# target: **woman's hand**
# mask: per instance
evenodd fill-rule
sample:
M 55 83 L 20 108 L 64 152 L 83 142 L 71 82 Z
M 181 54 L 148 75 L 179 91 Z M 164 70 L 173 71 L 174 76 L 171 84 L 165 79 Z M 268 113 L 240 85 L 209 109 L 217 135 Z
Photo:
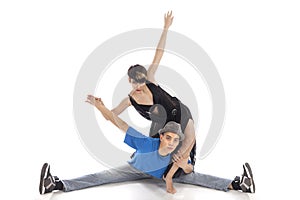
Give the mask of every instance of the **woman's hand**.
M 168 29 L 172 24 L 174 16 L 172 16 L 172 11 L 169 12 L 169 11 L 165 14 L 164 19 L 164 29 Z

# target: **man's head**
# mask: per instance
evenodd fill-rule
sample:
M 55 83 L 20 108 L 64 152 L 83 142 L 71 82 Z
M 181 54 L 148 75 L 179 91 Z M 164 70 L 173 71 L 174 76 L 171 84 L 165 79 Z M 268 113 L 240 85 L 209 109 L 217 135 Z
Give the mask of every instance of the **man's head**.
M 160 142 L 159 153 L 162 155 L 166 155 L 172 153 L 177 147 L 180 141 L 181 141 L 184 139 L 184 135 L 182 132 L 180 124 L 177 123 L 173 121 L 169 121 L 164 127 L 164 128 L 159 131 L 160 137 Z

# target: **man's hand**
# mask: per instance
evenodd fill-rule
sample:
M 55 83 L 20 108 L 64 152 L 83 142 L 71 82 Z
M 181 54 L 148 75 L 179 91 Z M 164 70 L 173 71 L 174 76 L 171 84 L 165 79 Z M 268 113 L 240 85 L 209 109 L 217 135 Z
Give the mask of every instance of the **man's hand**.
M 87 98 L 88 99 L 84 102 L 90 103 L 90 104 L 95 106 L 101 113 L 105 119 L 111 121 L 113 124 L 124 132 L 125 132 L 125 134 L 129 127 L 127 123 L 125 122 L 111 111 L 110 110 L 106 108 L 101 99 L 101 98 L 94 97 L 93 95 L 88 95 Z
M 185 173 L 191 173 L 193 170 L 193 165 L 192 165 L 188 163 L 189 157 L 187 157 L 185 158 L 178 150 L 178 153 L 173 155 L 172 161 L 174 162 L 174 165 L 176 165 L 180 168 L 182 168 Z
M 106 108 L 102 100 L 101 99 L 101 98 L 96 97 L 92 95 L 88 95 L 87 98 L 88 99 L 84 102 L 86 102 L 94 106 L 99 110 L 101 111 L 103 107 Z M 103 116 L 106 120 L 110 120 L 109 115 L 108 117 L 107 113 L 103 112 L 101 112 Z
M 94 107 L 100 106 L 104 106 L 103 102 L 102 102 L 101 98 L 98 98 L 92 95 L 88 95 L 87 98 L 86 102 L 91 104 L 92 105 L 96 106 Z
M 175 164 L 180 168 L 184 169 L 188 164 L 188 158 L 190 157 L 185 158 L 180 155 L 176 154 L 174 154 L 173 157 L 174 164 Z

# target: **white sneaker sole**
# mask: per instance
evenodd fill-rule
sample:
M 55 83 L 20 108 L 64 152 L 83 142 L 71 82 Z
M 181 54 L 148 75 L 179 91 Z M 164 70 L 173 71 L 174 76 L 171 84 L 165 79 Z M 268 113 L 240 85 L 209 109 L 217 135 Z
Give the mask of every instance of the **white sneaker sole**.
M 44 186 L 44 181 L 47 176 L 49 169 L 50 165 L 47 163 L 45 163 L 42 168 L 41 172 L 40 181 L 39 190 L 40 194 L 45 194 L 45 190 L 46 188 Z
M 251 193 L 255 193 L 255 186 L 254 182 L 253 175 L 250 165 L 247 163 L 244 164 L 244 165 L 246 173 L 248 178 L 250 178 L 251 184 L 250 189 Z

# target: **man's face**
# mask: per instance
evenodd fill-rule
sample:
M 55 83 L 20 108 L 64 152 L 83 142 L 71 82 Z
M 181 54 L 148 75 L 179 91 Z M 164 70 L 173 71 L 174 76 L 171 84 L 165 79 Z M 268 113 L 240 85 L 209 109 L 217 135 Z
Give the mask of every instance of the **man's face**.
M 175 150 L 178 145 L 180 141 L 180 139 L 178 135 L 174 133 L 170 132 L 165 132 L 165 133 L 160 135 L 160 145 L 159 150 L 162 154 L 166 155 L 171 153 Z

